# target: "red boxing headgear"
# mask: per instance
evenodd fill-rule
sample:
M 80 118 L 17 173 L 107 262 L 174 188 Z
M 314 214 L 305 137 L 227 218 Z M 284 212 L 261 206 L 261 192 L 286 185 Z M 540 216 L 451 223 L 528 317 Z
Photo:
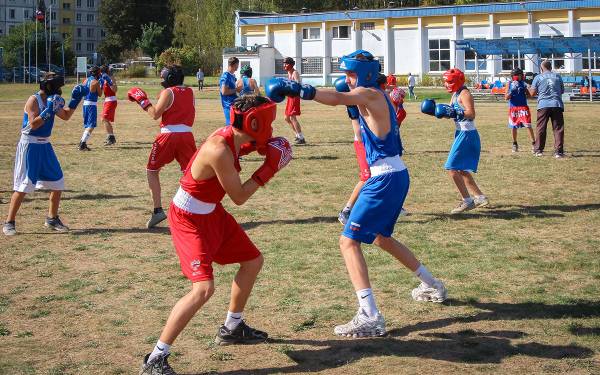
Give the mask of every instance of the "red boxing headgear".
M 397 86 L 397 81 L 395 76 L 394 75 L 390 75 L 388 76 L 387 77 L 387 86 Z
M 272 123 L 275 119 L 277 110 L 275 102 L 270 101 L 255 107 L 251 108 L 244 112 L 233 107 L 232 105 L 230 111 L 231 125 L 239 129 L 253 138 L 256 142 L 257 147 L 264 146 L 271 137 L 272 139 Z M 256 119 L 255 126 L 251 125 L 254 119 Z
M 443 75 L 444 83 L 447 91 L 453 93 L 459 91 L 463 87 L 465 82 L 465 78 L 464 74 L 461 70 L 456 68 L 451 69 L 446 71 Z

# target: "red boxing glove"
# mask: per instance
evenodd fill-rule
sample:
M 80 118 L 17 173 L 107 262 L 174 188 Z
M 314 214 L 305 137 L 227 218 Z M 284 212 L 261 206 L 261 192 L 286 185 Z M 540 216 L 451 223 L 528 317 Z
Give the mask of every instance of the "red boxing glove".
M 292 150 L 288 141 L 282 137 L 277 137 L 269 140 L 267 144 L 265 153 L 266 157 L 262 166 L 253 173 L 252 178 L 259 186 L 264 186 L 276 173 L 287 165 L 292 160 Z
M 256 151 L 256 143 L 254 142 L 248 142 L 241 145 L 239 151 L 238 156 L 244 156 Z
M 146 110 L 148 106 L 152 105 L 151 104 L 150 100 L 148 98 L 146 93 L 140 88 L 136 87 L 132 87 L 128 92 L 127 95 L 129 100 L 133 102 L 137 102 L 141 107 L 144 110 Z

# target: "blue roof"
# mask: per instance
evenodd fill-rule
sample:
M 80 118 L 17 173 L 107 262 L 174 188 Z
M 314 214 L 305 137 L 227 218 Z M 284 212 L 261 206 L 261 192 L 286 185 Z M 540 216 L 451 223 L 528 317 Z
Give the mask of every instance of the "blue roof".
M 500 39 L 488 40 L 474 39 L 456 40 L 456 49 L 461 50 L 473 50 L 482 55 L 490 55 L 513 54 L 519 52 L 523 54 L 544 54 L 553 53 L 557 54 L 572 53 L 587 53 L 588 49 L 594 52 L 600 52 L 600 38 L 594 37 L 563 37 L 559 38 L 536 38 L 514 39 Z
M 533 1 L 506 3 L 494 3 L 467 5 L 445 6 L 409 8 L 366 10 L 355 10 L 297 14 L 277 14 L 254 17 L 239 17 L 239 25 L 253 25 L 297 23 L 332 21 L 343 20 L 378 19 L 391 18 L 435 16 L 477 14 L 506 13 L 515 12 L 571 9 L 600 7 L 600 0 L 547 0 L 545 1 Z

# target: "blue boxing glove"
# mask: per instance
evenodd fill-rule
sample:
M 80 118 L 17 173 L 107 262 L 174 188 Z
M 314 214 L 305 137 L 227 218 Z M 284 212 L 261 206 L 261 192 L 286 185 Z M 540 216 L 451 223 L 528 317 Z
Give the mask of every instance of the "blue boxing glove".
M 89 88 L 86 86 L 78 84 L 73 88 L 70 101 L 68 105 L 68 107 L 72 109 L 76 109 L 82 98 L 89 94 Z
M 456 109 L 452 106 L 445 104 L 437 104 L 435 108 L 435 116 L 438 118 L 449 118 L 457 120 L 464 120 L 464 111 L 461 109 Z
M 334 86 L 337 92 L 350 92 L 350 88 L 346 82 L 346 76 L 342 76 L 340 77 L 334 81 Z M 355 104 L 350 106 L 346 106 L 347 108 L 347 112 L 350 119 L 358 119 L 360 115 L 358 108 Z
M 301 99 L 308 100 L 312 100 L 316 94 L 316 90 L 313 86 L 305 84 L 299 84 L 298 82 L 282 78 L 272 78 L 265 84 L 265 92 L 268 97 L 275 102 L 278 103 L 282 102 L 286 96 L 293 97 L 299 96 Z
M 426 99 L 422 101 L 421 106 L 421 112 L 428 115 L 434 116 L 436 111 L 436 104 L 435 100 L 431 99 Z
M 509 84 L 510 94 L 512 96 L 517 96 L 521 92 L 521 88 L 518 82 L 519 81 L 511 81 L 510 86 Z
M 56 114 L 59 110 L 63 108 L 65 103 L 63 98 L 58 95 L 50 95 L 47 99 L 46 104 L 46 108 L 41 112 L 39 116 L 45 121 L 46 121 Z
M 113 84 L 112 80 L 108 74 L 107 73 L 103 73 L 102 75 L 102 79 L 104 82 L 104 83 L 109 85 L 110 86 L 114 85 Z

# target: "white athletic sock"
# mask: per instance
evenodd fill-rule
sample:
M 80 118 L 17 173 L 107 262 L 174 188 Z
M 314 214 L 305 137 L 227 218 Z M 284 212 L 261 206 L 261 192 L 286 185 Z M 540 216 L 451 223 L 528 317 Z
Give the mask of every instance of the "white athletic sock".
M 436 281 L 435 279 L 424 265 L 421 264 L 417 270 L 414 273 L 419 279 L 429 287 L 433 286 L 434 282 Z
M 472 204 L 474 200 L 473 197 L 466 197 L 468 198 L 463 198 L 463 201 L 468 204 Z
M 159 340 L 158 340 L 153 350 L 148 359 L 148 362 L 156 357 L 160 355 L 165 355 L 169 353 L 171 345 L 169 345 Z
M 351 211 L 351 210 L 353 206 L 352 204 L 348 203 L 347 203 L 343 210 L 344 211 Z
M 369 317 L 375 317 L 380 311 L 377 309 L 373 293 L 371 288 L 366 288 L 368 289 L 363 289 L 356 292 L 357 297 L 359 302 L 359 306 L 364 310 Z
M 90 132 L 86 129 L 87 130 L 84 130 L 81 140 L 81 142 L 87 142 L 87 141 L 90 137 L 91 136 Z
M 228 311 L 226 319 L 224 324 L 229 330 L 233 330 L 234 329 L 239 325 L 242 320 L 242 318 L 243 312 L 236 313 Z
M 298 132 L 298 136 L 300 139 L 304 139 L 303 133 L 301 131 L 299 134 Z

